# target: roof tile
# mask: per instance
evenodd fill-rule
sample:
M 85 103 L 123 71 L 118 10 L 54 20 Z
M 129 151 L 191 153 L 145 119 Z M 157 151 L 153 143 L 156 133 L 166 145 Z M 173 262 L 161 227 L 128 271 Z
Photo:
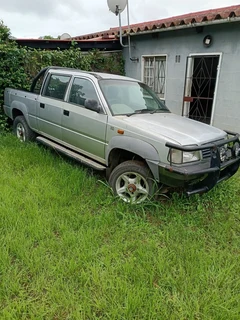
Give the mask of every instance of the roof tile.
M 145 31 L 149 31 L 157 29 L 165 29 L 178 26 L 187 25 L 198 23 L 204 23 L 218 20 L 220 21 L 226 19 L 233 19 L 236 17 L 240 17 L 240 5 L 234 5 L 229 7 L 219 8 L 186 14 L 157 20 L 153 21 L 144 22 L 130 25 L 130 33 L 140 33 Z M 117 37 L 119 34 L 119 27 L 114 27 L 109 30 L 75 37 L 73 39 L 81 40 L 98 38 L 103 37 L 106 35 L 109 35 Z M 122 29 L 124 34 L 126 34 L 129 26 L 123 26 Z

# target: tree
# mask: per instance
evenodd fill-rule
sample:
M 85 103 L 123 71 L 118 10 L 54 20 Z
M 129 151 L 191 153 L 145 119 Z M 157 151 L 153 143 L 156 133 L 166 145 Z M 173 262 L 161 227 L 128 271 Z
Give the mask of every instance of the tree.
M 43 36 L 45 37 L 41 37 L 45 40 L 48 40 L 57 39 L 53 37 L 54 36 L 48 35 Z
M 10 30 L 7 26 L 6 27 L 1 19 L 0 22 L 0 43 L 3 42 L 5 42 L 9 40 L 10 34 L 11 36 Z

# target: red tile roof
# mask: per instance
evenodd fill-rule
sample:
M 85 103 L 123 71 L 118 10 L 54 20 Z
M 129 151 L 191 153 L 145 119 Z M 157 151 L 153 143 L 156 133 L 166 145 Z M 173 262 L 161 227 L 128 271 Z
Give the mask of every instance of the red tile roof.
M 144 32 L 148 31 L 148 32 L 160 30 L 163 31 L 172 30 L 169 28 L 180 28 L 185 26 L 189 26 L 204 25 L 208 23 L 223 23 L 224 20 L 234 21 L 240 17 L 240 5 L 235 5 L 227 7 L 214 9 L 186 14 L 178 16 L 163 19 L 152 21 L 134 24 L 130 25 L 130 33 L 138 34 Z M 115 27 L 108 30 L 79 36 L 72 38 L 78 40 L 85 40 L 99 38 L 111 38 L 119 36 L 119 27 Z M 122 27 L 123 33 L 127 33 L 129 27 L 127 26 Z

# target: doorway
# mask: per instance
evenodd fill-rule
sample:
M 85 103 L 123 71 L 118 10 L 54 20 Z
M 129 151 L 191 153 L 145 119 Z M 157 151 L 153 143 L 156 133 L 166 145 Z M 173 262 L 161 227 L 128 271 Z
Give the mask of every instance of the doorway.
M 182 115 L 190 118 L 207 124 L 211 124 L 212 120 L 213 109 L 214 101 L 214 97 L 218 75 L 219 55 L 212 55 L 206 56 L 197 55 L 187 57 L 186 73 L 184 94 Z

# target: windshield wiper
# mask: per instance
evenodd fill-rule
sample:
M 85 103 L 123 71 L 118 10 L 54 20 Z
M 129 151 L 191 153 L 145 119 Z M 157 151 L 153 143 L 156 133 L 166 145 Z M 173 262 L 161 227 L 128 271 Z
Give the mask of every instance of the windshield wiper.
M 132 113 L 126 115 L 129 117 L 135 114 L 150 113 L 151 110 L 147 109 L 138 109 L 140 110 L 136 110 Z
M 151 114 L 158 113 L 158 112 L 161 113 L 169 112 L 169 110 L 165 109 L 157 109 L 153 110 L 150 112 Z

